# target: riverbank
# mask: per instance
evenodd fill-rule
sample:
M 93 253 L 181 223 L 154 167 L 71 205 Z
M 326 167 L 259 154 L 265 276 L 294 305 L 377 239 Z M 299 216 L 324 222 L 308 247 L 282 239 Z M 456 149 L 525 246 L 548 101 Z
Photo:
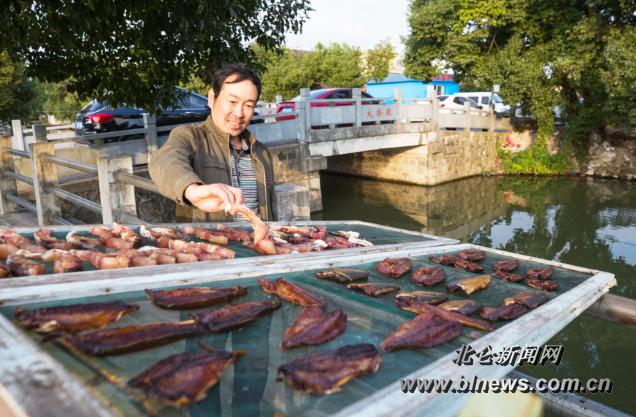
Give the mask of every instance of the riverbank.
M 562 132 L 557 131 L 553 136 L 547 139 L 538 138 L 533 131 L 527 131 L 512 132 L 501 140 L 498 144 L 498 157 L 493 171 L 498 174 L 568 175 L 586 176 L 600 178 L 610 178 L 628 180 L 632 181 L 636 180 L 636 137 L 627 136 L 617 131 L 606 131 L 603 135 L 595 133 L 591 135 L 585 143 L 573 144 L 563 138 Z

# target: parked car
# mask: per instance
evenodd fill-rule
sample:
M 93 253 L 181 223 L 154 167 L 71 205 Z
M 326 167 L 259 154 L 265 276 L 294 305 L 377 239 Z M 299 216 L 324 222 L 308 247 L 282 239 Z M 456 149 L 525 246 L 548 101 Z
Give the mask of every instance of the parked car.
M 75 124 L 75 131 L 77 136 L 85 136 L 102 133 L 139 128 L 143 128 L 143 117 L 144 109 L 125 106 L 113 108 L 106 102 L 101 102 L 94 100 L 89 103 L 76 115 Z M 206 97 L 184 89 L 176 88 L 181 97 L 174 107 L 165 109 L 156 119 L 157 126 L 161 126 L 204 121 L 210 113 Z
M 469 102 L 471 108 L 481 110 L 484 108 L 479 105 L 468 97 L 460 96 L 455 94 L 448 96 L 438 96 L 439 103 L 439 107 L 444 109 L 455 110 L 464 110 L 464 103 Z
M 486 109 L 491 105 L 491 96 L 492 98 L 492 104 L 494 107 L 494 112 L 500 115 L 509 116 L 511 112 L 511 106 L 504 103 L 500 96 L 494 93 L 488 92 L 463 92 L 454 94 L 460 97 L 468 97 L 476 103 Z
M 326 99 L 352 99 L 352 88 L 327 88 L 325 89 L 312 90 L 309 95 L 309 100 Z M 300 95 L 290 100 L 279 103 L 276 113 L 293 113 L 296 109 L 296 102 L 300 100 Z M 310 107 L 349 106 L 354 104 L 353 100 L 348 102 L 343 101 L 330 103 L 324 102 L 311 102 Z M 290 115 L 288 116 L 280 116 L 276 117 L 276 121 L 288 120 L 295 119 L 296 115 Z M 362 105 L 379 104 L 381 100 L 374 100 L 370 101 L 363 101 Z M 362 91 L 361 95 L 363 99 L 372 99 L 372 96 Z

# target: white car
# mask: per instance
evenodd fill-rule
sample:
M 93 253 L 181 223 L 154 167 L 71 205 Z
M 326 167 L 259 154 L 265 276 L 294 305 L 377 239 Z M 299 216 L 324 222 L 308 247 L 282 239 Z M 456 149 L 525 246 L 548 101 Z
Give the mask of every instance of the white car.
M 484 109 L 488 109 L 491 102 L 491 96 L 492 98 L 492 104 L 494 108 L 495 113 L 506 115 L 510 115 L 511 106 L 504 103 L 500 96 L 494 93 L 488 92 L 462 92 L 454 94 L 457 96 L 470 98 L 473 101 L 479 105 L 481 105 Z
M 440 109 L 458 110 L 464 110 L 464 102 L 469 102 L 472 109 L 481 110 L 484 108 L 469 98 L 461 96 L 454 94 L 449 96 L 438 96 L 439 104 Z

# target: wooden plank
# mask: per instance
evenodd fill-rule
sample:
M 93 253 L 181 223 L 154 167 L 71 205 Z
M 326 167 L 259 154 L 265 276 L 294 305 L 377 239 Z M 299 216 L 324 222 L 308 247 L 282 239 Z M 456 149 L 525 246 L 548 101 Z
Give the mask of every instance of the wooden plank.
M 8 194 L 17 195 L 17 184 L 15 178 L 5 175 L 5 173 L 15 173 L 15 167 L 13 157 L 6 149 L 11 148 L 11 137 L 5 136 L 0 136 L 0 215 L 5 215 L 14 212 L 19 208 L 16 204 L 7 198 Z
M 31 156 L 32 177 L 37 209 L 38 221 L 38 225 L 49 225 L 54 223 L 54 217 L 61 217 L 61 206 L 54 194 L 49 191 L 49 189 L 56 186 L 58 182 L 57 166 L 47 160 L 47 157 L 55 155 L 54 144 L 43 141 L 39 141 L 29 145 Z
M 87 416 L 104 417 L 116 417 L 105 408 L 78 380 L 55 361 L 30 339 L 23 334 L 4 317 L 0 315 L 0 373 L 0 381 L 12 398 L 26 414 L 32 417 L 83 417 Z

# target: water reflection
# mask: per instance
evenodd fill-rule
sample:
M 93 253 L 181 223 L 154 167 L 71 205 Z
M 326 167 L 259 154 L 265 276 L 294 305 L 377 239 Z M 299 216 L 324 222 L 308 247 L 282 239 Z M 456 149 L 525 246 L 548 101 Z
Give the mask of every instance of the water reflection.
M 615 273 L 619 285 L 611 292 L 636 299 L 636 184 L 628 182 L 571 178 L 493 177 L 477 177 L 432 187 L 397 184 L 350 177 L 325 174 L 322 178 L 323 201 L 324 211 L 315 217 L 327 220 L 361 220 L 450 237 L 485 246 Z M 636 341 L 636 331 L 584 316 L 577 319 L 549 342 L 566 346 L 566 353 L 561 366 L 527 369 L 523 371 L 539 376 L 575 377 L 581 378 L 606 377 L 613 379 L 615 389 L 614 394 L 591 396 L 596 400 L 632 414 L 636 413 L 636 404 L 631 396 L 634 384 L 631 378 L 634 370 L 632 354 Z

